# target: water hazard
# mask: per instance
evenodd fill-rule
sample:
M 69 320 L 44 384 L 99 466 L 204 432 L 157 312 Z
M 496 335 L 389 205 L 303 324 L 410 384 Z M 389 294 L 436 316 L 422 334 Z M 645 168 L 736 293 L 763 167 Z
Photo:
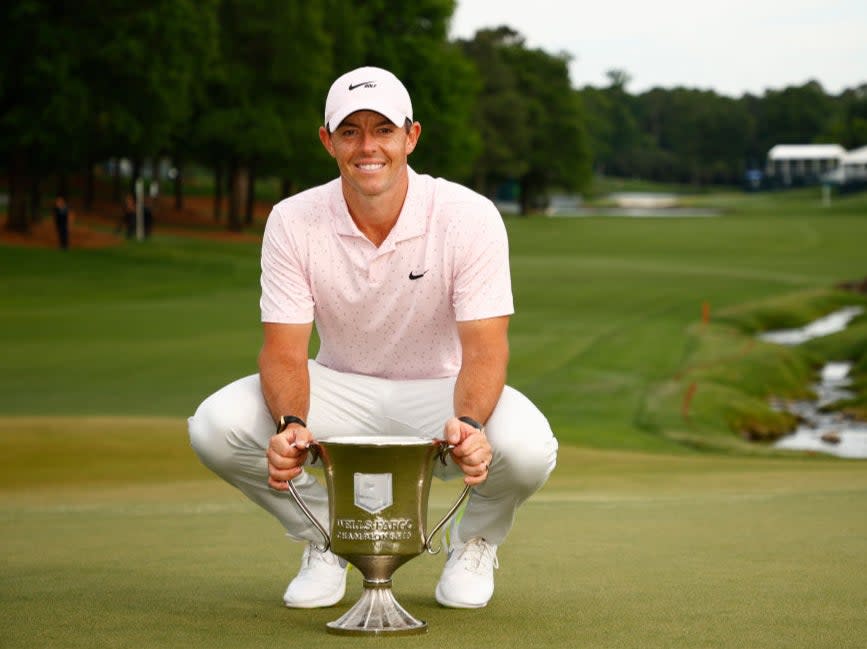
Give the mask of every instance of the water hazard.
M 814 451 L 847 458 L 867 458 L 867 423 L 856 421 L 839 412 L 825 412 L 824 408 L 843 399 L 851 398 L 854 394 L 848 389 L 851 384 L 849 373 L 853 364 L 849 362 L 829 362 L 822 369 L 817 381 L 812 387 L 817 396 L 816 400 L 802 400 L 794 401 L 774 400 L 773 407 L 795 414 L 800 422 L 795 432 L 778 440 L 774 446 L 781 449 Z M 787 345 L 797 345 L 814 338 L 842 331 L 852 319 L 865 311 L 861 306 L 842 308 L 801 328 L 767 332 L 759 336 L 762 340 Z

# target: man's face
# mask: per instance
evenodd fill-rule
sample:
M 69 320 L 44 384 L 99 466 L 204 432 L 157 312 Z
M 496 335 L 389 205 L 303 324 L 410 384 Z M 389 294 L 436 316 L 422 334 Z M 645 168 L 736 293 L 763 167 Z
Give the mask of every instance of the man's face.
M 320 128 L 320 138 L 324 146 L 335 159 L 345 186 L 362 195 L 370 198 L 387 193 L 396 187 L 405 179 L 408 155 L 414 150 L 420 133 L 420 126 L 416 121 L 408 131 L 403 127 L 398 127 L 381 114 L 371 111 L 363 110 L 350 114 L 330 135 L 324 127 Z

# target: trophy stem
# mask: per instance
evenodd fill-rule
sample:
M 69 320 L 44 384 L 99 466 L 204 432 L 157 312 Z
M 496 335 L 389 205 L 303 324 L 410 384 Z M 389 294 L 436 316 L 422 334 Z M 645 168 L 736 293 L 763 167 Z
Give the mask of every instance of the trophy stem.
M 364 589 L 361 598 L 351 609 L 338 619 L 326 625 L 329 633 L 341 635 L 413 635 L 427 632 L 427 623 L 417 619 L 410 614 L 396 601 L 391 588 L 392 580 L 372 581 L 365 579 L 363 583 Z

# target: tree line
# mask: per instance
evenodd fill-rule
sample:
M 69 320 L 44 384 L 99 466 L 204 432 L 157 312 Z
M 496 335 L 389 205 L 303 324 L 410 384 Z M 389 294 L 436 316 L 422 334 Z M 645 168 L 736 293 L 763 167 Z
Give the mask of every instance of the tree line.
M 174 183 L 175 204 L 182 206 L 184 168 L 194 163 L 213 170 L 217 205 L 228 199 L 227 227 L 238 230 L 250 216 L 256 178 L 279 177 L 286 195 L 334 177 L 334 166 L 316 137 L 328 86 L 339 74 L 364 64 L 389 68 L 407 84 L 423 131 L 423 142 L 413 155 L 412 165 L 425 172 L 464 182 L 491 196 L 508 186 L 525 213 L 542 204 L 549 190 L 577 191 L 588 184 L 593 172 L 699 183 L 736 182 L 746 166 L 762 160 L 771 143 L 831 139 L 847 146 L 867 143 L 865 85 L 836 97 L 827 95 L 818 83 L 734 99 L 692 89 L 656 89 L 636 96 L 627 92 L 628 74 L 612 70 L 609 87 L 574 89 L 568 77 L 569 55 L 528 48 L 520 33 L 508 27 L 484 29 L 468 40 L 449 40 L 448 29 L 455 0 L 322 0 L 314 4 L 297 0 L 80 0 L 74 4 L 42 0 L 11 0 L 0 7 L 4 36 L 0 41 L 0 161 L 9 196 L 7 227 L 26 231 L 37 216 L 43 193 L 68 193 L 70 178 L 82 179 L 82 202 L 87 209 L 95 201 L 97 168 L 108 159 L 125 157 L 133 162 L 133 181 L 148 160 L 168 157 L 179 172 Z M 126 180 L 116 173 L 113 192 L 118 200 Z
M 609 86 L 602 88 L 585 87 L 580 92 L 596 171 L 616 176 L 637 177 L 653 180 L 699 184 L 740 184 L 747 169 L 763 169 L 768 149 L 777 144 L 836 143 L 850 150 L 867 144 L 867 83 L 835 95 L 828 94 L 816 80 L 801 85 L 767 90 L 761 96 L 746 94 L 739 98 L 723 96 L 711 91 L 685 88 L 653 89 L 633 96 L 627 90 L 629 75 L 621 69 L 608 72 Z

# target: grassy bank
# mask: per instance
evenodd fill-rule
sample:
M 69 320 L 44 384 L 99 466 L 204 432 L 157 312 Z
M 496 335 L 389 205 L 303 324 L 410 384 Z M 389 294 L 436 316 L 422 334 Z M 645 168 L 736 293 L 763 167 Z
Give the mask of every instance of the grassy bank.
M 800 292 L 742 305 L 725 310 L 712 320 L 688 327 L 684 333 L 687 342 L 681 368 L 671 377 L 650 390 L 644 403 L 643 422 L 647 428 L 695 447 L 757 451 L 757 447 L 747 447 L 731 435 L 753 442 L 770 442 L 793 430 L 798 423 L 794 415 L 772 408 L 771 399 L 806 399 L 815 397 L 811 388 L 822 365 L 830 361 L 848 361 L 856 364 L 852 373 L 858 386 L 863 379 L 867 334 L 867 318 L 860 317 L 844 331 L 797 346 L 785 346 L 760 341 L 757 336 L 764 331 L 799 327 L 843 306 L 867 305 L 867 296 L 847 291 L 828 289 Z M 863 416 L 856 408 L 863 400 L 863 395 L 849 401 L 831 406 L 859 417 Z

